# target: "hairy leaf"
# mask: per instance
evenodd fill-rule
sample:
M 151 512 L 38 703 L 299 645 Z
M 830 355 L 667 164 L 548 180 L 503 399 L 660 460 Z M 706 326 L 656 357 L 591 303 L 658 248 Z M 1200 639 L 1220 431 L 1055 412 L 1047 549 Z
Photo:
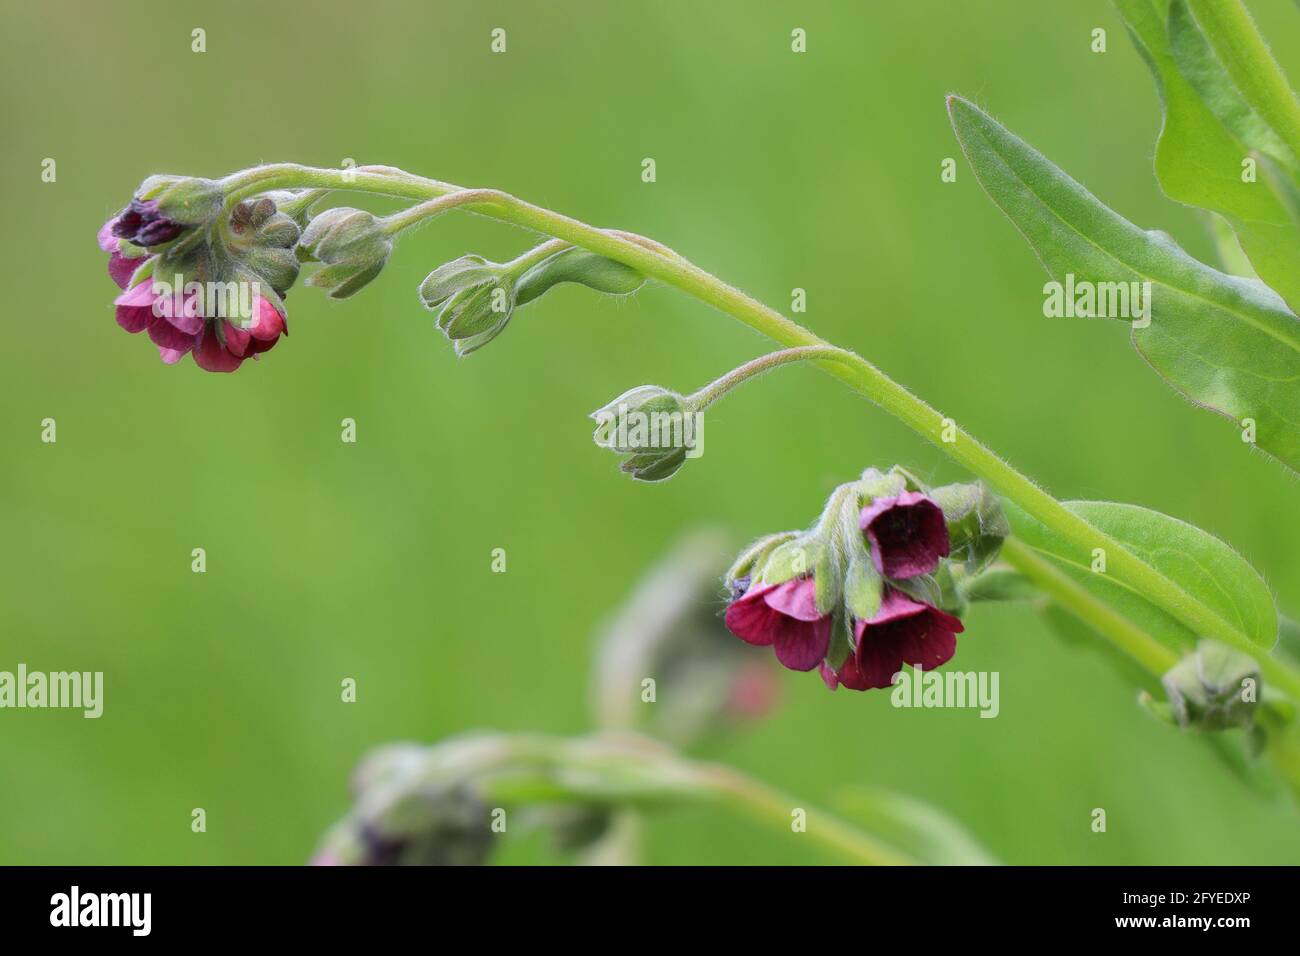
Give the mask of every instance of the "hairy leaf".
M 1164 107 L 1164 122 L 1158 140 L 1155 163 L 1156 175 L 1165 193 L 1176 201 L 1218 212 L 1228 220 L 1258 275 L 1295 309 L 1300 302 L 1300 225 L 1294 213 L 1296 157 L 1237 87 L 1190 11 L 1186 0 L 1118 0 L 1119 9 L 1139 50 L 1155 75 Z M 1265 164 L 1247 177 L 1242 163 Z
M 1065 502 L 1068 509 L 1113 537 L 1219 615 L 1253 645 L 1269 652 L 1278 638 L 1278 618 L 1270 590 L 1256 571 L 1238 554 L 1218 538 L 1180 520 L 1134 505 L 1106 502 Z M 1082 554 L 1009 501 L 1005 505 L 1015 533 L 1022 542 L 1040 551 L 1091 593 L 1165 645 L 1181 653 L 1195 649 L 1199 636 L 1104 569 L 1105 554 Z
M 1243 436 L 1249 436 L 1252 422 L 1255 444 L 1292 468 L 1300 471 L 1300 322 L 1277 294 L 1258 280 L 1231 276 L 1196 261 L 1162 233 L 1144 231 L 1118 215 L 1046 158 L 972 104 L 956 96 L 948 98 L 952 123 L 967 157 L 985 190 L 1028 240 L 1052 278 L 1063 286 L 1085 282 L 1098 289 L 1118 283 L 1150 283 L 1150 318 L 1131 325 L 1131 340 L 1150 365 L 1183 395 L 1242 424 Z

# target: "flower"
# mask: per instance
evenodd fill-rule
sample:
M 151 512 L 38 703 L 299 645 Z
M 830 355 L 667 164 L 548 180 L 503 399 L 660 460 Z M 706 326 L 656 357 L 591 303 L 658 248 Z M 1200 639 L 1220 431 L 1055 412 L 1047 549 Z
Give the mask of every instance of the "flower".
M 878 571 L 886 577 L 900 580 L 930 573 L 938 566 L 940 560 L 948 556 L 950 547 L 949 535 L 943 511 L 934 500 L 922 493 L 904 490 L 895 496 L 875 498 L 860 512 L 859 523 L 870 545 L 872 559 Z
M 157 294 L 152 280 L 146 280 L 126 291 L 115 300 L 117 323 L 131 334 L 147 331 L 165 364 L 174 364 L 191 351 L 197 365 L 210 372 L 232 372 L 244 361 L 272 348 L 286 329 L 284 317 L 268 299 L 258 296 L 253 301 L 250 321 L 242 327 L 225 318 L 205 318 L 194 305 L 195 297 L 187 294 L 178 301 L 169 295 Z
M 177 222 L 161 214 L 154 200 L 133 199 L 130 206 L 99 229 L 98 242 L 109 255 L 108 273 L 124 291 L 114 300 L 117 323 L 131 334 L 146 332 L 166 364 L 174 364 L 189 352 L 205 371 L 229 372 L 273 347 L 286 328 L 282 297 L 297 278 L 298 263 L 292 249 L 299 236 L 299 226 L 289 217 L 278 212 L 271 198 L 237 203 L 223 229 L 194 231 L 189 238 L 151 255 L 141 247 L 173 239 L 180 233 L 158 224 Z M 186 216 L 211 205 L 209 191 L 181 187 L 189 181 L 179 181 L 167 200 Z
M 869 620 L 857 620 L 854 630 L 856 648 L 837 670 L 824 661 L 821 667 L 822 677 L 832 691 L 841 684 L 855 690 L 889 687 L 904 664 L 931 670 L 949 661 L 956 651 L 956 635 L 965 629 L 959 619 L 930 605 L 915 600 L 896 588 L 887 588 L 878 613 Z
M 817 608 L 815 583 L 813 577 L 795 577 L 780 584 L 754 586 L 727 607 L 724 621 L 732 633 L 750 644 L 773 647 L 777 658 L 784 666 L 792 670 L 807 671 L 814 669 L 824 657 L 829 647 L 832 623 L 832 615 L 820 613 Z

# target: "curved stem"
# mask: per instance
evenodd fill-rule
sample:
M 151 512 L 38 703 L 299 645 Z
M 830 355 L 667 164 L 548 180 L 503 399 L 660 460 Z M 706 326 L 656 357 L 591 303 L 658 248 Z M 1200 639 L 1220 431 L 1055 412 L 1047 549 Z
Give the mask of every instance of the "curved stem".
M 753 819 L 787 831 L 791 828 L 792 810 L 802 807 L 807 816 L 807 828 L 804 833 L 824 848 L 864 865 L 887 866 L 915 865 L 916 861 L 829 813 L 800 803 L 793 797 L 730 768 L 715 765 L 703 768 L 701 774 L 719 797 L 730 801 Z
M 687 402 L 697 410 L 701 410 L 749 379 L 781 365 L 817 359 L 852 363 L 858 358 L 851 353 L 832 345 L 816 345 L 792 348 L 770 353 L 752 360 L 732 370 L 686 398 Z
M 900 420 L 1079 550 L 1080 557 L 1104 547 L 1111 572 L 1196 633 L 1254 655 L 1259 650 L 1217 613 L 1126 548 L 1123 544 L 1078 516 L 956 424 L 856 353 L 845 353 L 852 358 L 815 360 L 820 367 Z M 613 231 L 601 229 L 495 190 L 474 190 L 480 197 L 464 203 L 464 207 L 491 217 L 561 239 L 627 265 L 715 307 L 788 348 L 829 345 L 812 332 L 681 257 Z M 319 169 L 283 163 L 237 173 L 225 180 L 231 198 L 289 186 L 353 189 L 424 201 L 462 188 L 388 167 L 360 167 L 348 170 Z M 1300 676 L 1278 664 L 1273 683 L 1300 701 Z

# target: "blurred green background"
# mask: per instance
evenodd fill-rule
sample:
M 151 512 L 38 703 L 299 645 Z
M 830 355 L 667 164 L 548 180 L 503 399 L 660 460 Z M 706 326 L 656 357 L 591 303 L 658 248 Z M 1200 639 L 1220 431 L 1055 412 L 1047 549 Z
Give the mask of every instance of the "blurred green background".
M 6 373 L 0 380 L 5 450 L 0 474 L 0 669 L 104 670 L 106 714 L 97 722 L 68 711 L 0 711 L 0 863 L 299 863 L 348 804 L 345 777 L 364 750 L 392 739 L 434 740 L 470 728 L 583 732 L 592 631 L 682 531 L 714 523 L 741 539 L 811 521 L 831 487 L 869 465 L 905 464 L 934 482 L 966 478 L 932 446 L 816 370 L 793 368 L 761 380 L 710 411 L 705 455 L 664 486 L 634 485 L 591 442 L 587 412 L 637 383 L 691 389 L 768 347 L 745 327 L 663 286 L 616 302 L 567 286 L 521 314 L 489 349 L 458 362 L 414 294 L 426 271 L 466 251 L 501 260 L 527 247 L 524 233 L 454 214 L 402 241 L 382 278 L 342 304 L 300 286 L 288 298 L 291 339 L 230 377 L 160 364 L 151 344 L 116 327 L 96 229 L 155 171 L 217 176 L 263 161 L 386 163 L 466 185 L 492 185 L 591 222 L 649 234 L 783 311 L 795 286 L 808 290 L 807 324 L 832 341 L 860 350 L 1061 497 L 1129 500 L 1187 519 L 1229 540 L 1265 574 L 1285 609 L 1300 610 L 1295 479 L 1242 444 L 1230 423 L 1192 408 L 1146 369 L 1119 325 L 1042 318 L 1043 270 L 961 161 L 942 103 L 949 90 L 973 97 L 1134 222 L 1170 231 L 1201 258 L 1213 253 L 1201 219 L 1161 197 L 1150 168 L 1160 114 L 1152 81 L 1107 2 L 779 2 L 533 3 L 18 3 L 6 0 L 0 69 L 6 204 Z M 1131 688 L 1091 654 L 1064 646 L 1028 608 L 974 610 L 953 666 L 1001 672 L 1001 715 L 892 709 L 886 694 L 827 693 L 815 675 L 783 675 L 784 708 L 753 733 L 711 753 L 817 804 L 843 784 L 881 784 L 943 807 L 1007 863 L 1300 863 L 1295 806 L 1257 797 L 1223 772 L 1207 749 L 1143 716 Z M 647 857 L 657 863 L 828 862 L 804 842 L 716 812 L 684 809 L 654 819 Z M 1300 16 L 1289 1 L 1250 3 L 1283 66 L 1300 76 Z M 503 860 L 550 860 L 539 841 L 520 842 Z M 958 182 L 940 184 L 940 160 L 959 157 Z M 489 53 L 491 28 L 507 29 L 508 53 Z M 790 53 L 791 28 L 807 30 L 808 53 Z M 1108 833 L 1090 832 L 1091 808 L 1107 809 Z M 357 678 L 358 702 L 340 703 L 342 678 Z M 40 443 L 43 418 L 57 419 L 58 444 Z M 207 549 L 208 573 L 190 572 L 192 548 Z M 207 833 L 190 832 L 192 807 L 207 809 Z M 358 421 L 357 444 L 340 442 L 342 418 Z M 1109 31 L 1105 55 L 1088 49 L 1096 26 Z M 508 573 L 489 572 L 495 547 L 507 549 Z M 658 182 L 640 182 L 642 158 L 657 160 Z M 207 53 L 190 52 L 193 28 L 207 30 Z M 57 160 L 57 183 L 40 181 L 43 158 Z

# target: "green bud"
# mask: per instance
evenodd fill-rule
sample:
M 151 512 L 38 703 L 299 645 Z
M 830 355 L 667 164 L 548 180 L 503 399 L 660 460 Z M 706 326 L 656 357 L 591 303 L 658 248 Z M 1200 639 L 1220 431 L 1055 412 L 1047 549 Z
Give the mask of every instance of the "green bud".
M 729 586 L 737 580 L 746 578 L 755 579 L 761 578 L 769 557 L 777 547 L 795 538 L 800 532 L 788 531 L 763 537 L 742 551 L 724 575 L 724 582 Z
M 564 282 L 580 284 L 604 294 L 627 295 L 637 291 L 645 282 L 644 276 L 630 267 L 582 248 L 573 247 L 556 253 L 531 268 L 520 278 L 517 289 L 517 303 L 523 305 L 538 298 L 554 286 Z
M 598 446 L 626 456 L 620 468 L 638 481 L 659 481 L 671 477 L 689 457 L 697 457 L 702 451 L 702 423 L 700 414 L 678 393 L 658 386 L 647 385 L 631 389 L 589 416 L 598 423 L 592 438 Z
M 1162 679 L 1169 701 L 1170 712 L 1179 726 L 1210 730 L 1250 726 L 1259 699 L 1260 673 L 1257 663 L 1247 655 L 1215 642 L 1202 639 L 1194 653 L 1186 657 L 1168 671 Z
M 326 210 L 311 220 L 303 231 L 298 244 L 299 256 L 320 261 L 326 265 L 307 280 L 307 284 L 327 289 L 330 297 L 338 299 L 349 297 L 367 284 L 382 271 L 391 252 L 392 242 L 374 215 L 362 210 L 340 207 Z
M 882 601 L 884 582 L 869 555 L 865 553 L 850 556 L 844 583 L 844 599 L 845 605 L 854 618 L 860 620 L 871 620 L 879 610 Z
M 456 293 L 482 284 L 498 282 L 503 274 L 503 267 L 499 264 L 487 261 L 483 257 L 471 254 L 460 257 L 437 268 L 426 277 L 419 289 L 419 295 L 424 306 L 430 310 L 437 309 Z
M 999 553 L 1003 540 L 1012 532 L 999 500 L 982 482 L 966 484 L 953 484 L 934 489 L 929 493 L 943 511 L 948 526 L 950 541 L 950 561 L 963 564 L 966 575 L 976 575 L 990 564 Z
M 158 214 L 174 222 L 187 226 L 203 226 L 213 221 L 221 210 L 225 200 L 225 194 L 219 182 L 202 178 L 165 175 L 153 175 L 144 180 L 136 195 L 137 199 L 154 202 Z

